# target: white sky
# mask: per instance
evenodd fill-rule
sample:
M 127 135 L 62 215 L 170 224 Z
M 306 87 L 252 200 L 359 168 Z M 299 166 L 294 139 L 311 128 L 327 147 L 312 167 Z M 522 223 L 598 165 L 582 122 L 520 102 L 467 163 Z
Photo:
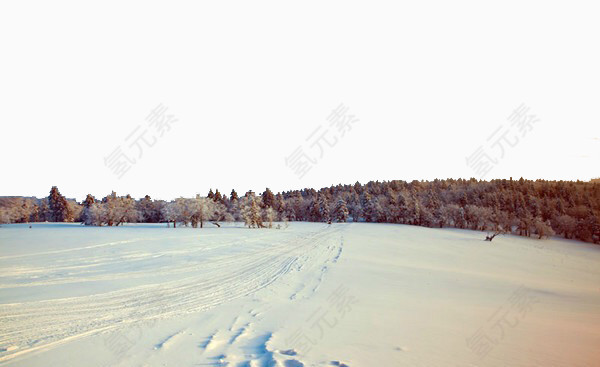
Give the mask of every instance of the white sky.
M 485 178 L 586 179 L 600 176 L 600 65 L 598 1 L 552 3 L 548 2 L 505 1 L 486 6 L 480 1 L 361 2 L 259 2 L 103 1 L 94 6 L 77 2 L 6 2 L 0 2 L 0 97 L 2 129 L 0 141 L 2 172 L 0 195 L 47 196 L 51 185 L 57 185 L 65 196 L 81 199 L 89 192 L 99 198 L 110 192 L 167 199 L 206 193 L 210 187 L 229 193 L 233 187 L 241 194 L 250 189 L 260 192 L 267 186 L 275 191 L 372 180 L 480 177 L 465 161 L 480 145 L 496 155 L 497 162 Z M 179 120 L 143 154 L 120 180 L 103 162 L 117 146 L 128 147 L 124 140 L 136 127 L 154 134 L 144 118 L 161 102 Z M 520 131 L 506 119 L 523 102 L 538 119 L 530 132 L 500 158 L 498 146 L 493 151 L 486 139 L 502 124 L 513 136 Z M 301 180 L 283 161 L 300 145 L 312 157 L 320 152 L 304 140 L 317 128 L 339 137 L 334 147 L 325 146 L 322 157 Z M 342 101 L 359 120 L 342 138 L 326 118 Z

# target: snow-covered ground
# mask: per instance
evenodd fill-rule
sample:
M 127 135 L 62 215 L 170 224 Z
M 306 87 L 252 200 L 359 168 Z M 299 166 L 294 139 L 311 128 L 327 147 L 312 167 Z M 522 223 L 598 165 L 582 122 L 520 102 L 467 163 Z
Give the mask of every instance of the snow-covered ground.
M 470 366 L 600 366 L 600 246 L 557 239 L 539 241 L 515 236 L 497 237 L 492 243 L 483 241 L 485 233 L 452 229 L 437 229 L 387 224 L 327 224 L 293 222 L 288 229 L 245 229 L 239 223 L 201 229 L 167 228 L 163 225 L 130 225 L 122 227 L 90 227 L 68 224 L 3 225 L 0 229 L 0 365 L 13 366 Z

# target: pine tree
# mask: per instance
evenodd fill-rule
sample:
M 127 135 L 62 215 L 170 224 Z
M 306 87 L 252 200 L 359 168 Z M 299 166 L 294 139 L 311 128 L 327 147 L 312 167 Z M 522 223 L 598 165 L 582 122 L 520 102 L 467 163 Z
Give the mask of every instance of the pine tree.
M 94 219 L 92 213 L 92 207 L 95 202 L 95 198 L 90 194 L 89 193 L 83 203 L 84 207 L 82 215 L 82 222 L 86 225 L 93 225 L 94 223 Z
M 385 197 L 386 200 L 385 205 L 383 205 L 386 221 L 392 223 L 399 223 L 400 217 L 397 198 L 394 192 L 389 189 Z
M 282 193 L 277 193 L 275 197 L 275 209 L 277 213 L 278 219 L 278 220 L 282 220 L 285 216 L 285 204 Z
M 310 202 L 309 211 L 309 215 L 310 221 L 319 222 L 323 221 L 323 219 L 321 216 L 321 210 L 320 206 L 321 204 L 319 199 L 321 199 L 318 197 L 314 197 Z
M 356 200 L 349 205 L 349 213 L 352 218 L 353 223 L 354 222 L 359 222 L 363 212 L 362 206 L 358 200 Z
M 40 206 L 36 204 L 33 208 L 31 213 L 30 220 L 32 222 L 39 222 L 40 220 Z
M 54 222 L 58 222 L 73 221 L 73 214 L 71 209 L 69 206 L 65 197 L 61 195 L 57 187 L 53 186 L 50 191 L 50 194 L 48 198 L 49 207 L 50 215 L 50 220 Z
M 61 197 L 59 190 L 56 186 L 52 186 L 50 193 L 48 197 L 50 216 L 50 221 L 55 222 L 63 221 L 62 218 L 62 213 L 63 207 L 62 209 L 60 197 Z
M 275 201 L 275 197 L 272 191 L 268 188 L 266 188 L 262 195 L 262 202 L 261 207 L 266 208 L 273 207 Z
M 330 213 L 329 204 L 327 197 L 325 194 L 319 194 L 318 201 L 319 214 L 321 221 L 325 222 L 329 222 L 331 221 L 331 217 Z
M 343 199 L 340 198 L 337 203 L 334 213 L 334 219 L 338 222 L 346 222 L 348 218 L 349 212 L 346 203 Z
M 264 227 L 262 221 L 261 209 L 258 203 L 258 199 L 252 192 L 248 192 L 244 198 L 245 204 L 242 210 L 242 216 L 246 225 L 250 228 L 260 228 Z
M 223 200 L 222 194 L 220 193 L 218 189 L 216 189 L 214 196 L 214 201 L 217 202 L 222 202 Z
M 365 191 L 362 198 L 362 204 L 364 217 L 367 222 L 379 222 L 382 209 L 377 199 L 372 196 L 372 195 Z
M 44 198 L 41 200 L 40 207 L 40 221 L 51 221 L 51 217 L 48 203 L 48 198 Z
M 402 192 L 400 193 L 399 193 L 397 197 L 398 217 L 398 222 L 401 223 L 408 223 L 409 219 L 409 210 L 407 197 L 407 193 Z
M 117 198 L 116 194 L 113 190 L 110 195 L 107 196 L 102 199 L 102 203 L 103 205 L 106 224 L 109 226 L 113 226 L 117 218 Z

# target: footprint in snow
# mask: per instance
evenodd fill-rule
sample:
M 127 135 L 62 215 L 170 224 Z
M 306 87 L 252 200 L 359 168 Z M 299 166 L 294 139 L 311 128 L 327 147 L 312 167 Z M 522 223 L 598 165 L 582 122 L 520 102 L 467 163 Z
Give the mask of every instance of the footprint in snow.
M 288 349 L 290 350 L 285 350 L 279 351 L 280 354 L 289 356 L 293 356 L 297 355 L 297 352 L 293 349 Z
M 288 360 L 284 361 L 284 367 L 304 367 L 304 364 L 296 360 Z
M 159 350 L 168 348 L 171 344 L 173 344 L 175 339 L 184 332 L 180 331 L 167 337 L 162 341 L 154 346 L 154 350 Z
M 199 343 L 199 347 L 203 349 L 207 349 L 215 337 L 215 336 L 217 332 L 215 332 L 211 335 L 210 335 L 205 339 L 201 342 Z
M 228 344 L 232 344 L 247 331 L 245 330 L 250 326 L 249 322 L 245 327 L 242 327 L 233 334 L 229 340 Z

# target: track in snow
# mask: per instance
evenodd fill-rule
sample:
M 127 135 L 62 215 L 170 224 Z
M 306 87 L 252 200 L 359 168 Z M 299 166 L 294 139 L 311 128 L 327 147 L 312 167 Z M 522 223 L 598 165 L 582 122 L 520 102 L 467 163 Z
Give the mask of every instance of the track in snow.
M 116 328 L 125 325 L 201 311 L 253 293 L 268 286 L 290 271 L 300 271 L 317 266 L 322 268 L 321 279 L 326 269 L 326 262 L 335 261 L 341 252 L 338 230 L 323 226 L 320 230 L 307 233 L 303 232 L 264 230 L 247 230 L 250 236 L 214 244 L 210 237 L 202 244 L 202 229 L 191 233 L 181 228 L 182 237 L 200 239 L 200 243 L 171 249 L 168 240 L 154 246 L 160 256 L 182 256 L 186 261 L 175 262 L 171 269 L 163 263 L 156 269 L 135 270 L 130 273 L 133 277 L 155 276 L 159 274 L 176 278 L 174 280 L 137 286 L 98 294 L 64 298 L 0 304 L 0 346 L 11 346 L 0 354 L 0 363 L 36 351 L 45 350 L 62 343 L 84 336 Z M 80 248 L 45 251 L 38 253 L 0 257 L 0 261 L 8 263 L 17 257 L 22 259 L 69 254 L 78 255 L 72 258 L 63 259 L 53 268 L 50 264 L 44 272 L 51 274 L 66 267 L 76 267 L 78 262 L 95 264 L 99 267 L 120 263 L 120 267 L 141 258 L 148 258 L 146 250 L 137 256 L 127 249 L 133 241 L 143 248 L 144 240 L 124 240 Z M 124 271 L 115 275 L 99 272 L 94 274 L 80 273 L 78 277 L 52 276 L 44 282 L 55 284 L 103 279 L 111 279 L 117 282 L 127 278 L 128 273 Z M 99 258 L 85 258 L 86 252 L 110 245 L 111 249 L 127 254 L 118 260 L 105 253 Z M 244 333 L 241 328 L 230 335 L 230 342 L 234 342 Z M 307 289 L 289 289 L 294 296 Z M 41 282 L 37 275 L 31 278 L 31 283 Z M 317 283 L 312 286 L 314 291 L 319 287 Z M 21 272 L 19 276 L 27 276 L 27 272 Z M 32 286 L 26 282 L 23 287 Z M 172 234 L 175 228 L 167 233 Z

